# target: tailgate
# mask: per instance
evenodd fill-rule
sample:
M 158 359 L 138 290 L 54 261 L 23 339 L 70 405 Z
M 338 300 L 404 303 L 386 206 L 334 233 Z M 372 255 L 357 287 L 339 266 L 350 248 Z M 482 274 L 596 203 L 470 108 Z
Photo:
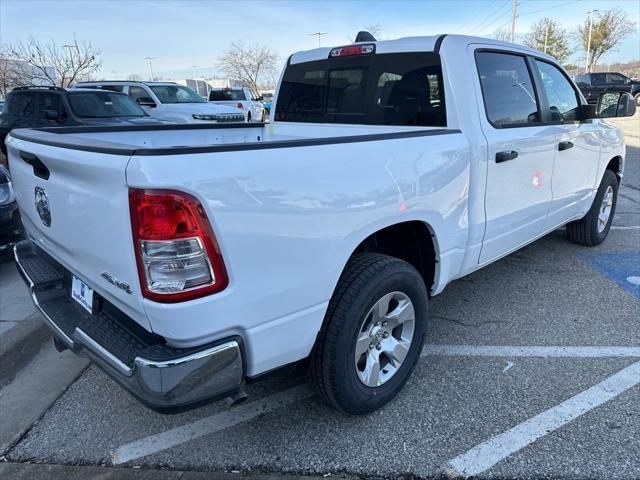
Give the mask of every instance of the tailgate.
M 15 192 L 25 228 L 31 239 L 80 279 L 142 326 L 150 329 L 143 307 L 133 246 L 125 171 L 130 156 L 74 150 L 15 139 L 9 136 L 7 141 L 9 162 Z

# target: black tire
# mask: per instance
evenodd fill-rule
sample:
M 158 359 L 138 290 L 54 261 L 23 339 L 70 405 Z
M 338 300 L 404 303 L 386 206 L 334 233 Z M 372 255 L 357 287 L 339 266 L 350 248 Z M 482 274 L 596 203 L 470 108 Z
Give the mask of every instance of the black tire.
M 586 246 L 596 246 L 603 242 L 607 236 L 609 231 L 615 214 L 619 185 L 618 178 L 614 172 L 610 170 L 606 170 L 591 207 L 588 213 L 580 220 L 572 222 L 566 225 L 567 238 L 574 243 Z M 602 231 L 598 231 L 598 217 L 603 198 L 609 186 L 613 189 L 613 201 L 607 223 Z
M 396 258 L 379 254 L 366 253 L 354 255 L 348 262 L 331 299 L 322 328 L 311 356 L 310 369 L 311 382 L 318 393 L 327 403 L 342 412 L 359 415 L 375 411 L 391 400 L 405 384 L 419 359 L 427 326 L 428 293 L 422 278 L 416 269 L 408 263 Z M 415 316 L 413 336 L 406 356 L 393 376 L 377 387 L 366 386 L 357 376 L 355 361 L 355 341 L 360 332 L 362 323 L 378 300 L 390 292 L 401 292 L 410 298 L 414 308 Z
M 635 102 L 637 107 L 640 107 L 640 92 L 634 95 Z

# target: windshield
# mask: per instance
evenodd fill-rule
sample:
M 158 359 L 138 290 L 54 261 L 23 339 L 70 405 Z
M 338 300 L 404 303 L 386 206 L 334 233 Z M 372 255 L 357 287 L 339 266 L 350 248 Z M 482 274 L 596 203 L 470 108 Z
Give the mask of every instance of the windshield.
M 379 125 L 446 126 L 443 80 L 439 56 L 433 53 L 416 53 L 380 54 L 332 58 L 289 65 L 285 70 L 276 107 L 275 117 L 277 121 L 293 122 L 348 123 Z
M 86 118 L 130 117 L 142 117 L 146 115 L 144 111 L 132 100 L 128 96 L 124 94 L 106 91 L 100 91 L 96 90 L 95 92 L 69 92 L 69 101 L 73 112 L 76 116 Z
M 153 86 L 149 85 L 151 89 L 161 102 L 166 104 L 189 103 L 204 103 L 207 101 L 201 97 L 194 91 L 187 87 L 179 85 L 159 85 Z

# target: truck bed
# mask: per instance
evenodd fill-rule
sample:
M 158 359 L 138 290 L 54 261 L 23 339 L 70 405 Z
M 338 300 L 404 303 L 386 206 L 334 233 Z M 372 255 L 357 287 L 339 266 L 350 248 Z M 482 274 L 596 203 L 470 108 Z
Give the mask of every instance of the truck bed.
M 35 129 L 17 129 L 10 132 L 13 138 L 46 145 L 76 150 L 119 155 L 162 155 L 251 150 L 348 143 L 459 133 L 459 131 L 445 128 L 402 127 L 394 126 L 334 125 L 281 123 L 277 125 L 248 123 L 228 125 L 205 124 L 120 126 L 92 127 L 59 127 Z

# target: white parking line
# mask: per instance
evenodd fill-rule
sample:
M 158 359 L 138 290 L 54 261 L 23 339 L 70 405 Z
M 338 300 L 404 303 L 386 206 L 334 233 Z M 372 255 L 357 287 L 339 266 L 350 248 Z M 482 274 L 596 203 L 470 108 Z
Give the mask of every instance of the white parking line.
M 640 229 L 640 226 L 621 226 L 613 225 L 609 228 L 612 230 L 635 230 Z
M 463 345 L 425 345 L 422 352 L 422 356 L 428 355 L 449 356 L 479 356 L 502 357 L 568 357 L 591 358 L 616 357 L 640 357 L 640 347 L 591 346 L 485 346 Z
M 121 464 L 150 455 L 221 430 L 231 427 L 254 418 L 262 414 L 270 412 L 312 395 L 312 390 L 305 385 L 300 385 L 233 408 L 200 420 L 131 442 L 116 449 L 112 455 L 112 464 Z M 533 346 L 483 346 L 461 345 L 427 345 L 423 348 L 422 355 L 457 356 L 527 357 L 640 357 L 640 347 L 585 347 Z
M 594 408 L 614 398 L 629 389 L 640 384 L 640 362 L 636 362 L 594 386 L 578 394 L 540 414 L 533 417 L 507 431 L 492 438 L 480 444 L 450 461 L 449 466 L 453 474 L 465 477 L 477 475 L 487 470 L 508 456 L 525 447 L 544 435 L 561 427 Z
M 126 444 L 118 448 L 112 455 L 112 464 L 120 464 L 162 451 L 181 444 L 244 422 L 258 416 L 272 411 L 312 395 L 312 391 L 305 385 L 291 388 L 255 401 L 238 406 L 234 408 L 200 420 L 190 424 L 182 426 Z

